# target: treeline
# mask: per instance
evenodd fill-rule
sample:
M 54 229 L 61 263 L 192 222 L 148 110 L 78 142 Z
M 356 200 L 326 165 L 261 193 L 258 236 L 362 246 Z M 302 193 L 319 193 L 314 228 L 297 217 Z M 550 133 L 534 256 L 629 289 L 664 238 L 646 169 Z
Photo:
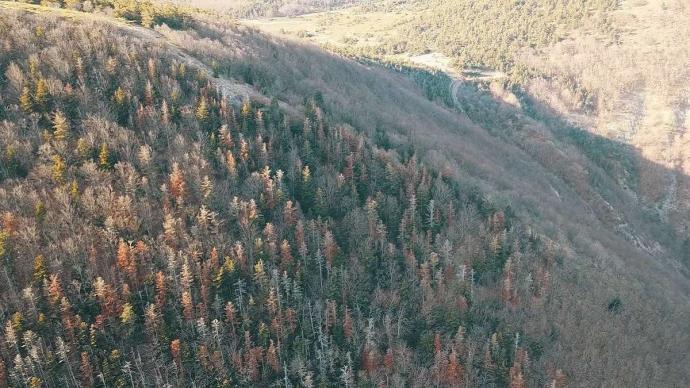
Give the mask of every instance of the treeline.
M 424 9 L 414 21 L 405 26 L 401 35 L 405 37 L 394 41 L 399 45 L 404 46 L 407 51 L 439 50 L 455 60 L 458 68 L 477 66 L 484 66 L 503 71 L 510 72 L 519 77 L 530 69 L 516 68 L 521 65 L 516 59 L 521 50 L 543 48 L 566 37 L 568 32 L 576 27 L 587 26 L 597 29 L 607 29 L 606 12 L 616 8 L 618 3 L 616 0 L 571 0 L 567 1 L 555 0 L 528 0 L 524 1 L 502 0 L 489 4 L 465 0 L 437 0 L 420 5 Z
M 295 16 L 313 12 L 325 11 L 347 6 L 353 5 L 366 2 L 363 0 L 239 0 L 230 2 L 219 0 L 203 0 L 195 2 L 195 6 L 226 12 L 238 18 L 255 18 L 285 16 Z M 178 0 L 177 3 L 185 3 L 181 0 Z
M 64 8 L 86 12 L 100 12 L 113 15 L 146 27 L 151 27 L 155 25 L 165 24 L 174 29 L 181 29 L 186 28 L 191 20 L 190 13 L 192 9 L 188 7 L 175 5 L 169 2 L 163 2 L 147 0 L 22 0 L 18 2 L 54 7 Z
M 456 68 L 486 67 L 508 73 L 512 82 L 522 83 L 536 71 L 517 59 L 524 50 L 545 48 L 567 37 L 574 28 L 584 27 L 599 31 L 614 40 L 617 32 L 611 26 L 608 13 L 618 7 L 617 0 L 547 0 L 529 0 L 523 1 L 501 0 L 488 3 L 469 0 L 446 0 L 412 1 L 390 1 L 368 5 L 353 11 L 354 15 L 362 11 L 389 11 L 394 18 L 396 14 L 412 15 L 401 18 L 395 34 L 383 37 L 375 45 L 351 47 L 346 49 L 354 54 L 375 58 L 406 53 L 420 54 L 430 51 L 438 51 L 453 59 Z
M 0 386 L 238 386 L 451 386 L 474 385 L 519 387 L 537 385 L 565 386 L 566 375 L 560 368 L 536 363 L 551 339 L 526 335 L 521 320 L 548 299 L 551 269 L 559 254 L 557 246 L 518 223 L 510 208 L 493 204 L 479 189 L 459 186 L 448 174 L 420 165 L 413 148 L 386 149 L 385 133 L 376 143 L 354 128 L 331 121 L 317 91 L 306 97 L 300 115 L 286 115 L 275 100 L 266 106 L 247 99 L 235 107 L 202 74 L 155 44 L 122 34 L 122 30 L 100 23 L 86 24 L 9 12 L 1 15 L 0 104 L 3 108 L 0 126 L 0 259 L 4 281 L 0 286 L 0 319 L 4 330 L 0 347 Z

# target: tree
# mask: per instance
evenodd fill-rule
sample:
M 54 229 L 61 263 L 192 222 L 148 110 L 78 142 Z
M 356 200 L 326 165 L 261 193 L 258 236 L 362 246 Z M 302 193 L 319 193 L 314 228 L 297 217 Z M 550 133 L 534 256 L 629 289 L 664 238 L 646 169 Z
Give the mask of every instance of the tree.
M 245 137 L 241 137 L 240 140 L 240 159 L 244 162 L 246 163 L 249 159 L 250 156 L 249 151 L 249 146 L 248 142 L 243 138 Z
M 346 306 L 345 309 L 343 321 L 343 330 L 344 336 L 348 339 L 352 338 L 353 334 L 353 326 L 352 317 L 348 308 Z
M 205 200 L 209 199 L 213 191 L 213 183 L 207 174 L 202 179 L 201 185 L 201 189 L 202 195 Z
M 8 232 L 3 230 L 4 231 L 0 231 L 0 259 L 4 256 L 7 251 L 7 247 L 6 246 L 9 238 L 9 234 Z
M 172 171 L 169 177 L 169 186 L 171 195 L 175 198 L 178 203 L 182 203 L 186 194 L 186 184 L 181 170 L 177 162 L 174 162 L 172 166 Z
M 165 304 L 166 298 L 167 289 L 166 284 L 166 278 L 162 271 L 158 271 L 155 276 L 155 285 L 156 295 L 155 300 L 157 306 L 161 307 Z
M 93 382 L 93 369 L 89 358 L 89 354 L 86 352 L 81 352 L 81 359 L 80 368 L 82 380 L 82 384 L 87 387 L 92 386 Z
M 43 78 L 39 78 L 36 84 L 36 88 L 34 96 L 34 101 L 36 105 L 39 109 L 44 110 L 48 109 L 49 97 L 50 99 L 47 82 Z
M 40 378 L 33 376 L 29 378 L 28 383 L 28 387 L 31 388 L 40 388 L 43 386 L 43 382 Z
M 153 86 L 150 80 L 147 80 L 145 88 L 144 98 L 146 106 L 153 106 L 154 100 L 154 95 Z
M 33 112 L 33 99 L 32 99 L 30 90 L 28 86 L 24 86 L 20 95 L 19 100 L 20 107 L 25 113 L 29 114 Z
M 0 386 L 7 386 L 7 374 L 5 364 L 3 360 L 1 358 L 0 361 Z
M 266 361 L 275 373 L 280 373 L 282 369 L 280 364 L 279 355 L 278 356 L 279 350 L 274 344 L 273 340 L 270 340 L 270 344 L 267 350 L 266 355 Z
M 236 176 L 237 172 L 236 165 L 236 161 L 231 150 L 228 150 L 226 156 L 226 164 L 228 169 L 228 173 L 233 177 Z
M 155 15 L 154 11 L 151 6 L 143 6 L 143 7 L 141 11 L 141 24 L 143 27 L 150 28 L 153 26 L 155 19 Z
M 52 171 L 53 179 L 58 183 L 64 183 L 66 170 L 66 165 L 64 159 L 58 155 L 53 155 L 53 167 Z
M 458 360 L 457 355 L 453 348 L 448 358 L 448 362 L 444 376 L 444 379 L 447 384 L 452 387 L 461 386 L 463 379 L 463 369 Z
M 99 150 L 98 159 L 99 163 L 97 164 L 103 169 L 109 169 L 110 167 L 110 154 L 106 143 L 102 143 Z
M 61 283 L 57 274 L 51 274 L 47 283 L 47 293 L 52 304 L 56 304 L 61 301 L 62 297 L 64 296 L 62 287 Z
M 291 249 L 288 241 L 284 239 L 282 243 L 280 248 L 281 254 L 281 268 L 286 269 L 291 263 L 293 259 L 291 252 Z
M 75 204 L 78 201 L 79 197 L 79 187 L 77 182 L 76 179 L 73 179 L 70 185 L 70 197 Z
M 510 388 L 524 388 L 525 386 L 524 376 L 520 367 L 516 365 L 514 365 L 514 366 L 510 368 Z
M 69 127 L 69 123 L 67 119 L 61 111 L 57 110 L 53 116 L 53 136 L 56 141 L 61 142 L 66 140 L 69 135 L 70 128 Z
M 166 100 L 163 100 L 161 108 L 161 119 L 163 123 L 167 125 L 170 124 L 171 113 Z
M 250 130 L 249 125 L 250 127 L 250 120 L 252 117 L 252 108 L 251 101 L 247 98 L 245 98 L 242 103 L 240 113 L 242 120 L 242 128 L 245 132 L 246 131 Z
M 81 6 L 81 1 L 79 0 L 64 0 L 64 4 L 65 8 L 72 9 L 78 10 Z
M 126 325 L 127 325 L 131 324 L 134 318 L 134 311 L 132 305 L 129 303 L 125 303 L 123 306 L 122 312 L 120 316 L 121 322 Z
M 195 115 L 198 121 L 203 124 L 206 123 L 207 120 L 209 116 L 209 110 L 207 100 L 205 96 L 202 96 L 200 99 L 195 112 Z
M 125 91 L 122 87 L 118 87 L 113 95 L 113 100 L 116 106 L 117 122 L 121 125 L 126 125 L 129 119 L 129 108 L 127 105 L 127 95 Z
M 337 246 L 334 238 L 332 232 L 326 231 L 324 234 L 323 242 L 324 248 L 324 255 L 329 265 L 332 266 L 334 261 L 337 250 Z
M 194 317 L 194 312 L 192 298 L 189 292 L 185 290 L 182 294 L 181 299 L 181 303 L 183 310 L 183 314 L 184 318 L 188 321 L 191 321 Z
M 120 269 L 124 271 L 129 271 L 130 267 L 130 249 L 128 244 L 124 242 L 121 238 L 118 245 L 117 254 L 117 264 Z
M 173 359 L 178 366 L 178 367 L 181 366 L 181 344 L 180 339 L 176 339 L 171 341 L 170 346 L 170 351 Z

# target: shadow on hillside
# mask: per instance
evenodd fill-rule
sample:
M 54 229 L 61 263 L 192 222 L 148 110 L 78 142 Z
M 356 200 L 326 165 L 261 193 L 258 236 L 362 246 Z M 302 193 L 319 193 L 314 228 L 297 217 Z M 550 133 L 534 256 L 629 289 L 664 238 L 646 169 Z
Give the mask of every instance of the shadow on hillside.
M 230 27 L 208 19 L 193 33 L 182 31 L 162 31 L 164 37 L 215 70 L 219 76 L 248 82 L 262 93 L 298 107 L 306 97 L 318 95 L 333 121 L 352 125 L 379 144 L 397 149 L 399 154 L 415 153 L 422 162 L 457 180 L 461 188 L 479 188 L 494 203 L 511 206 L 527 225 L 561 244 L 568 257 L 554 271 L 553 295 L 546 307 L 548 318 L 535 324 L 534 331 L 556 333 L 560 348 L 552 355 L 557 364 L 572 366 L 575 386 L 640 384 L 640 378 L 667 376 L 666 380 L 686 381 L 690 378 L 682 356 L 687 353 L 686 323 L 690 316 L 690 287 L 686 267 L 679 262 L 682 237 L 639 197 L 638 171 L 657 171 L 660 178 L 673 172 L 644 158 L 637 150 L 625 144 L 596 136 L 571 126 L 555 112 L 530 100 L 528 112 L 505 104 L 490 93 L 468 86 L 463 112 L 428 99 L 427 94 L 411 77 L 373 64 L 364 64 L 325 52 L 311 45 L 279 40 L 242 26 Z M 624 311 L 613 318 L 606 308 L 615 297 L 621 299 Z
M 629 145 L 589 133 L 571 125 L 550 108 L 526 96 L 521 96 L 521 108 L 506 104 L 487 90 L 468 82 L 460 88 L 463 115 L 445 105 L 451 100 L 445 90 L 429 91 L 430 87 L 448 88 L 451 77 L 441 72 L 434 73 L 439 80 L 426 78 L 420 83 L 413 71 L 401 71 L 367 61 L 361 63 L 332 54 L 312 45 L 276 39 L 251 28 L 238 26 L 230 30 L 222 29 L 210 22 L 194 27 L 199 36 L 186 35 L 180 31 L 168 31 L 165 36 L 216 70 L 221 77 L 233 78 L 249 83 L 267 96 L 274 96 L 295 106 L 303 103 L 304 96 L 318 95 L 322 97 L 324 107 L 332 117 L 367 132 L 379 143 L 409 149 L 410 145 L 428 162 L 451 170 L 463 183 L 474 185 L 519 208 L 537 224 L 549 224 L 555 232 L 569 225 L 572 234 L 580 234 L 582 229 L 591 229 L 591 237 L 602 238 L 600 231 L 610 232 L 629 242 L 643 255 L 668 256 L 678 263 L 685 238 L 661 218 L 654 204 L 644 199 L 646 181 L 640 181 L 640 171 L 653 172 L 660 185 L 675 172 L 643 157 L 638 150 Z M 600 225 L 593 229 L 593 219 Z
M 507 103 L 486 89 L 486 84 L 466 83 L 458 89 L 460 110 L 490 133 L 518 144 L 546 167 L 555 172 L 583 197 L 589 199 L 590 211 L 604 224 L 616 229 L 639 248 L 652 253 L 658 253 L 659 246 L 644 241 L 645 237 L 634 235 L 635 231 L 643 232 L 647 238 L 658 242 L 685 264 L 690 257 L 683 225 L 671 225 L 664 213 L 676 211 L 683 214 L 687 209 L 661 209 L 661 201 L 673 201 L 666 194 L 655 200 L 646 195 L 651 190 L 644 186 L 653 183 L 663 186 L 652 188 L 656 191 L 667 192 L 673 175 L 685 179 L 679 172 L 644 157 L 638 149 L 629 144 L 597 135 L 577 127 L 553 109 L 519 90 L 514 91 L 519 97 L 520 106 Z M 573 164 L 563 165 L 558 162 L 574 163 L 585 167 L 585 176 L 578 176 L 572 169 Z M 649 182 L 649 177 L 643 180 L 641 174 L 655 174 L 656 182 Z M 549 148 L 562 155 L 549 155 Z

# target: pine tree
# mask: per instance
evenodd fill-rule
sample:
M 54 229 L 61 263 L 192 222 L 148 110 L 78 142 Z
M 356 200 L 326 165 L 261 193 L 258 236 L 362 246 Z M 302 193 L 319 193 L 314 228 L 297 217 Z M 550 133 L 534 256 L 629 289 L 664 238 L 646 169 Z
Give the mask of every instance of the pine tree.
M 157 76 L 157 69 L 156 62 L 153 57 L 149 57 L 147 64 L 148 75 L 150 79 L 155 79 Z
M 205 200 L 209 199 L 213 191 L 213 183 L 210 178 L 206 174 L 202 179 L 201 185 L 201 189 L 202 195 Z
M 110 167 L 110 156 L 108 148 L 106 143 L 102 143 L 99 150 L 98 158 L 99 162 L 99 166 L 103 169 L 109 169 Z
M 53 179 L 58 183 L 63 183 L 65 179 L 66 165 L 64 159 L 58 155 L 53 155 L 53 167 L 52 171 Z
M 228 170 L 229 175 L 232 177 L 236 176 L 237 172 L 236 165 L 236 161 L 231 150 L 228 150 L 226 156 L 226 163 Z
M 113 74 L 117 69 L 118 63 L 117 59 L 111 56 L 106 61 L 105 69 L 108 74 Z
M 387 374 L 389 374 L 393 373 L 394 363 L 394 357 L 392 349 L 389 347 L 385 355 L 384 354 L 383 364 Z
M 242 103 L 240 114 L 243 121 L 242 124 L 242 128 L 245 132 L 249 130 L 250 122 L 249 122 L 252 117 L 252 108 L 251 101 L 247 98 L 245 98 Z
M 171 195 L 175 198 L 178 203 L 182 203 L 186 194 L 186 184 L 181 170 L 177 162 L 174 162 L 172 166 L 172 171 L 169 178 L 169 186 Z
M 324 234 L 323 242 L 324 248 L 324 255 L 329 265 L 332 266 L 334 261 L 337 250 L 337 246 L 334 238 L 332 232 L 326 231 Z
M 194 317 L 194 312 L 192 299 L 191 295 L 188 291 L 184 291 L 182 294 L 181 299 L 181 303 L 183 310 L 183 314 L 184 318 L 188 321 L 191 321 Z
M 0 387 L 4 387 L 8 385 L 7 382 L 7 373 L 4 361 L 0 358 Z
M 67 119 L 62 112 L 58 110 L 54 113 L 53 120 L 53 136 L 56 141 L 60 142 L 64 141 L 68 138 L 70 129 L 69 127 L 69 123 Z
M 195 112 L 195 115 L 197 119 L 201 124 L 206 123 L 207 120 L 209 116 L 209 110 L 207 100 L 205 96 L 202 96 L 200 99 Z
M 141 24 L 143 27 L 150 28 L 153 26 L 155 19 L 155 11 L 151 8 L 154 8 L 151 6 L 143 6 L 141 12 Z
M 3 230 L 4 231 L 0 231 L 0 259 L 4 256 L 7 251 L 7 245 L 9 237 L 9 233 L 8 232 Z
M 155 298 L 156 304 L 160 309 L 165 304 L 166 298 L 167 289 L 166 284 L 166 278 L 162 271 L 157 271 L 155 278 L 155 283 L 156 296 Z
M 40 378 L 33 376 L 29 378 L 28 383 L 28 387 L 31 388 L 40 388 L 43 386 L 43 382 Z
M 171 341 L 170 345 L 170 349 L 171 355 L 173 359 L 178 366 L 178 367 L 181 366 L 181 344 L 180 339 L 176 339 Z
M 81 5 L 81 1 L 79 0 L 64 0 L 64 6 L 66 7 L 64 8 L 78 10 Z
M 19 98 L 19 103 L 20 107 L 25 113 L 29 114 L 33 112 L 33 101 L 30 90 L 28 86 L 24 86 L 22 90 L 21 94 Z
M 118 246 L 117 253 L 117 264 L 120 269 L 124 271 L 128 271 L 130 266 L 130 252 L 129 245 L 123 241 L 125 240 L 120 239 Z
M 344 335 L 347 339 L 351 339 L 353 334 L 353 330 L 352 317 L 348 308 L 346 307 L 345 309 L 343 321 L 343 331 Z
M 273 340 L 270 340 L 270 344 L 266 352 L 266 361 L 275 373 L 280 373 L 282 369 L 280 364 L 279 355 L 278 356 L 279 350 L 274 344 Z
M 457 354 L 453 348 L 448 358 L 448 363 L 444 375 L 444 380 L 447 385 L 452 387 L 456 387 L 461 385 L 463 381 L 463 369 L 458 360 Z
M 145 88 L 144 97 L 145 104 L 148 106 L 153 106 L 154 100 L 154 95 L 153 86 L 150 80 L 147 80 Z
M 76 149 L 77 153 L 82 159 L 86 159 L 87 158 L 89 153 L 90 153 L 90 148 L 86 140 L 82 137 L 81 137 L 77 140 L 77 144 Z
M 80 367 L 82 382 L 82 386 L 88 387 L 93 385 L 93 369 L 91 365 L 91 362 L 89 358 L 89 354 L 86 352 L 81 352 L 81 360 Z
M 227 302 L 225 308 L 224 307 L 225 320 L 234 330 L 234 327 L 237 311 L 232 301 L 228 301 L 230 302 Z
M 116 106 L 117 122 L 121 125 L 126 125 L 129 119 L 129 108 L 127 105 L 127 95 L 122 87 L 118 87 L 113 95 L 113 100 Z
M 79 197 L 79 187 L 77 182 L 76 179 L 73 179 L 70 185 L 70 197 L 75 204 L 78 201 Z
M 293 259 L 291 252 L 291 249 L 288 241 L 284 239 L 282 243 L 280 248 L 281 254 L 281 266 L 283 269 L 287 269 L 287 268 L 291 263 Z
M 34 284 L 38 285 L 42 284 L 47 275 L 47 271 L 45 266 L 44 259 L 42 255 L 35 256 L 33 267 L 33 272 L 32 279 Z
M 524 388 L 525 384 L 524 377 L 521 369 L 518 364 L 510 368 L 509 376 L 510 378 L 510 388 Z
M 249 159 L 249 145 L 247 141 L 242 137 L 240 139 L 240 159 L 244 162 L 246 163 Z
M 42 110 L 46 110 L 48 108 L 49 98 L 49 94 L 47 82 L 43 78 L 39 78 L 36 84 L 36 89 L 34 95 L 34 101 L 37 107 Z
M 47 283 L 47 293 L 51 302 L 56 305 L 62 298 L 64 294 L 62 288 L 59 278 L 57 274 L 51 274 Z
M 170 112 L 167 101 L 163 100 L 161 108 L 161 120 L 164 124 L 168 125 L 170 122 Z

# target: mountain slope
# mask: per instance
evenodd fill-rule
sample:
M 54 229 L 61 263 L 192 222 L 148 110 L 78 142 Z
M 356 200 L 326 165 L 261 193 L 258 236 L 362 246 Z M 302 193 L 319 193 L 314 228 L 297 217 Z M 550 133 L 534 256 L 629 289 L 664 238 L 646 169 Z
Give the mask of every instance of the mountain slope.
M 1 384 L 40 386 L 113 385 L 299 385 L 406 384 L 420 386 L 429 381 L 452 386 L 467 382 L 549 381 L 563 373 L 529 365 L 527 346 L 540 338 L 520 338 L 518 326 L 498 316 L 502 310 L 516 308 L 518 299 L 543 300 L 552 262 L 541 252 L 554 252 L 545 240 L 521 228 L 506 210 L 485 200 L 480 192 L 461 189 L 451 178 L 421 165 L 412 153 L 380 148 L 349 125 L 337 123 L 320 105 L 319 95 L 308 96 L 295 117 L 282 112 L 277 102 L 265 105 L 247 99 L 233 107 L 222 81 L 212 79 L 176 48 L 142 30 L 83 17 L 55 18 L 42 8 L 39 15 L 4 10 L 0 24 L 4 31 L 1 211 L 3 276 L 2 311 L 4 326 Z M 519 289 L 509 282 L 536 270 L 541 274 L 531 288 Z M 539 259 L 511 264 L 522 253 Z
M 615 151 L 625 146 L 567 130 L 554 117 L 531 118 L 477 90 L 466 89 L 469 116 L 430 101 L 412 80 L 374 65 L 366 66 L 305 46 L 286 42 L 200 14 L 186 30 L 126 28 L 85 16 L 78 20 L 51 17 L 44 8 L 39 16 L 3 10 L 3 163 L 2 167 L 3 263 L 8 283 L 2 290 L 2 315 L 7 324 L 1 356 L 11 383 L 42 381 L 49 386 L 105 379 L 107 384 L 267 384 L 287 379 L 292 384 L 377 384 L 502 385 L 524 381 L 528 386 L 558 385 L 681 385 L 686 380 L 688 278 L 675 268 L 661 236 L 670 230 L 646 225 L 644 210 L 635 210 L 636 199 L 615 180 L 616 158 L 593 157 L 593 146 Z M 629 235 L 613 229 L 628 222 Z
M 634 177 L 636 185 L 627 184 L 646 207 L 653 208 L 659 218 L 673 226 L 678 236 L 677 246 L 685 246 L 679 256 L 690 264 L 690 238 L 686 226 L 689 212 L 687 170 L 687 101 L 690 58 L 687 54 L 689 23 L 688 6 L 682 1 L 617 1 L 599 0 L 577 1 L 498 1 L 488 4 L 462 0 L 441 0 L 436 1 L 391 1 L 293 17 L 250 20 L 245 21 L 263 30 L 286 37 L 309 40 L 352 56 L 401 61 L 433 67 L 450 75 L 463 74 L 465 79 L 501 70 L 500 77 L 494 78 L 493 90 L 509 85 L 512 90 L 525 94 L 580 128 L 615 141 L 631 145 L 635 150 L 626 154 L 642 168 L 625 171 L 617 178 Z

